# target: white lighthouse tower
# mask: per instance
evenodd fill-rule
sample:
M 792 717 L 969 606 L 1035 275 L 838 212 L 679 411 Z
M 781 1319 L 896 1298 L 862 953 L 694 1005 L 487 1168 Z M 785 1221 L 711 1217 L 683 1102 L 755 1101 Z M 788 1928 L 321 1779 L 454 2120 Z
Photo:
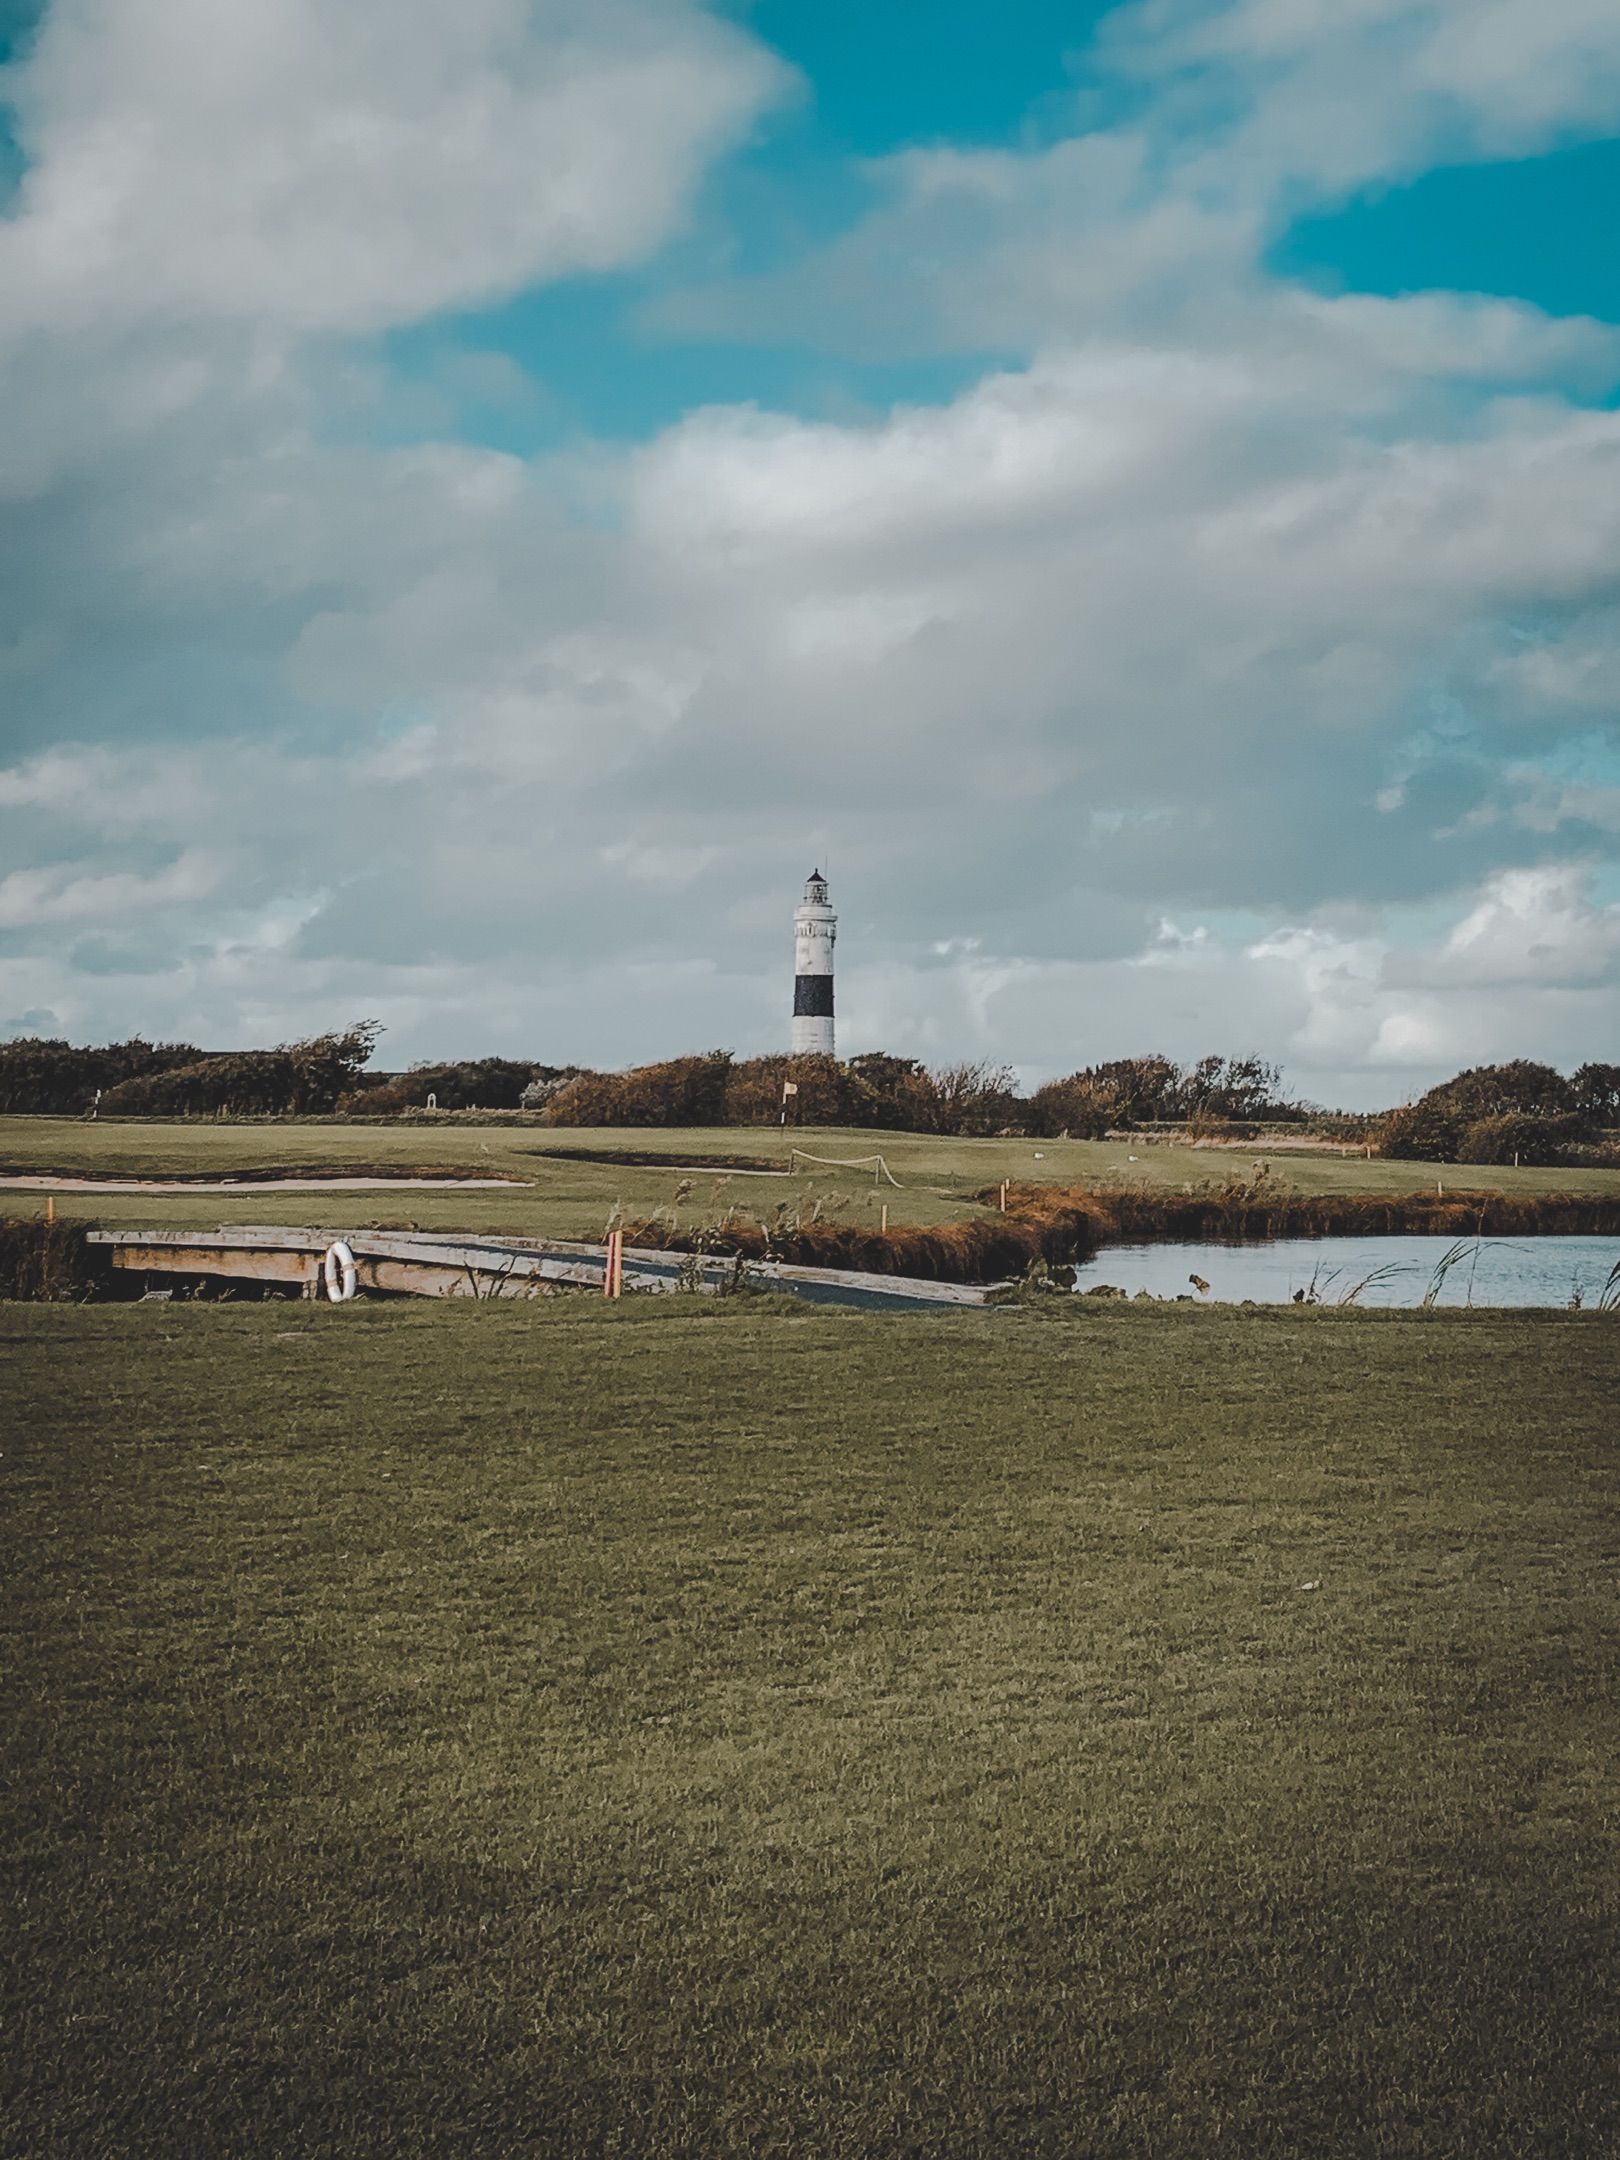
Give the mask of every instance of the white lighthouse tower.
M 834 1024 L 833 955 L 836 936 L 836 916 L 828 903 L 828 886 L 817 868 L 806 883 L 803 900 L 795 911 L 795 985 L 791 1045 L 793 1055 L 834 1054 Z

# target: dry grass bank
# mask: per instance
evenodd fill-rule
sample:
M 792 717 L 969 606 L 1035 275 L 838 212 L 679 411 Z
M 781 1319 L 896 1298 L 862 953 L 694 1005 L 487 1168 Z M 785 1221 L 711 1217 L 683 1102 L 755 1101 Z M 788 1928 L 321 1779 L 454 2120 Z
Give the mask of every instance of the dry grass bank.
M 1620 1235 L 1620 1195 L 1580 1193 L 1405 1192 L 1300 1194 L 1271 1186 L 1233 1183 L 1180 1193 L 1141 1187 L 1118 1189 L 1009 1183 L 1002 1212 L 1000 1186 L 984 1188 L 974 1197 L 993 1213 L 928 1225 L 877 1226 L 811 1219 L 784 1207 L 772 1218 L 734 1216 L 711 1228 L 681 1223 L 675 1212 L 626 1224 L 627 1242 L 656 1249 L 700 1250 L 952 1282 L 980 1283 L 1017 1275 L 1035 1262 L 1062 1263 L 1086 1260 L 1108 1245 L 1424 1234 L 1458 1236 Z
M 1507 1192 L 1447 1187 L 1443 1175 L 1432 1190 L 1303 1193 L 1278 1187 L 1273 1181 L 1236 1182 L 1184 1192 L 1140 1187 L 1084 1190 L 1021 1184 L 1008 1187 L 1008 1210 L 1045 1217 L 1083 1212 L 1099 1244 L 1226 1241 L 1253 1242 L 1283 1238 L 1392 1235 L 1505 1236 L 1620 1234 L 1620 1192 Z M 997 1197 L 994 1187 L 978 1195 L 987 1202 Z
M 678 1216 L 642 1218 L 624 1225 L 627 1244 L 656 1250 L 699 1251 L 956 1283 L 984 1283 L 1020 1273 L 1035 1261 L 1066 1262 L 1096 1249 L 1098 1220 L 1091 1196 L 1032 1187 L 1023 1193 L 1018 1206 L 999 1212 L 929 1225 L 901 1224 L 886 1230 L 870 1224 L 807 1219 L 804 1213 L 783 1207 L 773 1216 L 748 1217 L 738 1212 L 711 1226 L 682 1225 Z

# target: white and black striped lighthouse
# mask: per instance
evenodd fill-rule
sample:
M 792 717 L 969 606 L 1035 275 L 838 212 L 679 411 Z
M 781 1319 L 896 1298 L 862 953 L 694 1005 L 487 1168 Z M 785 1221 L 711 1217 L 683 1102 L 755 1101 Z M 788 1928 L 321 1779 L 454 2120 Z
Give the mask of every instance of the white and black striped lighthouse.
M 807 882 L 802 902 L 795 911 L 795 983 L 791 1047 L 793 1055 L 834 1054 L 834 947 L 836 936 L 836 917 L 828 902 L 828 886 L 817 868 Z

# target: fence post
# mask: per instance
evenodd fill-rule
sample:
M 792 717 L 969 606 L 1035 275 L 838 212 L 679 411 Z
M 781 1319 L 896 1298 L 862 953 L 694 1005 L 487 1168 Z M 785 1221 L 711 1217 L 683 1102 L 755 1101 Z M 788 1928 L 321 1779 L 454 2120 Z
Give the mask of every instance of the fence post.
M 622 1295 L 623 1263 L 623 1230 L 609 1231 L 607 1240 L 603 1287 L 605 1298 L 616 1299 Z

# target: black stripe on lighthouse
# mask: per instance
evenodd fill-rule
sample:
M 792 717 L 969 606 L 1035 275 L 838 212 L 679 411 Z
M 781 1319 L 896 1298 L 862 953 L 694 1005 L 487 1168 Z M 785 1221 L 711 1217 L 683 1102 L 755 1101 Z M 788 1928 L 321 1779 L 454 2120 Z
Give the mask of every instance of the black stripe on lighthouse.
M 834 1017 L 833 979 L 832 975 L 796 975 L 795 982 L 794 1017 Z

